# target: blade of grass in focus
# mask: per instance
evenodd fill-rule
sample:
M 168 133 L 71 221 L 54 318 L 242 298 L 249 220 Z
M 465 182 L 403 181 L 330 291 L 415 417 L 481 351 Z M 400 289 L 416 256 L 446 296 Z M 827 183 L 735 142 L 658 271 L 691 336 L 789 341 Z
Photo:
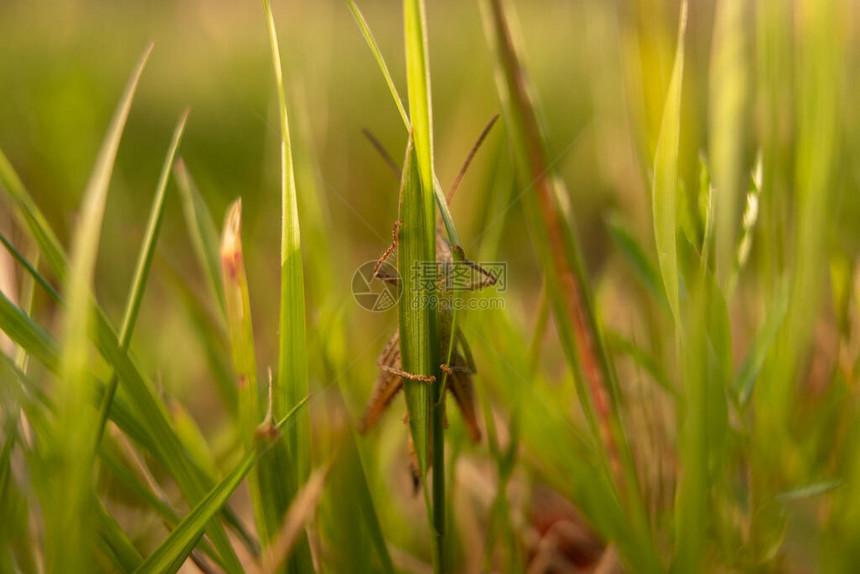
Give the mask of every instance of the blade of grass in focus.
M 72 573 L 85 571 L 91 568 L 89 529 L 79 527 L 89 521 L 92 472 L 90 450 L 99 432 L 91 412 L 91 397 L 88 386 L 90 363 L 90 349 L 88 337 L 91 322 L 90 291 L 94 276 L 103 216 L 111 176 L 121 137 L 139 79 L 153 46 L 149 44 L 127 85 L 107 132 L 83 196 L 83 203 L 74 235 L 69 268 L 68 282 L 65 287 L 68 308 L 63 327 L 60 377 L 54 390 L 58 408 L 52 456 L 55 465 L 53 482 L 63 484 L 63 489 L 48 488 L 45 493 L 48 510 L 45 514 L 47 557 L 48 569 Z
M 257 461 L 257 453 L 250 452 L 245 454 L 241 461 L 203 498 L 172 533 L 159 546 L 135 572 L 141 573 L 154 572 L 152 573 L 175 572 L 181 566 L 202 536 L 208 522 L 212 520 L 225 504 L 231 495 Z M 294 406 L 276 426 L 280 432 L 301 413 L 310 398 L 306 397 Z
M 280 162 L 281 166 L 280 189 L 281 196 L 280 305 L 278 371 L 272 399 L 272 415 L 276 420 L 308 394 L 305 300 L 297 195 L 292 155 L 291 140 L 279 46 L 274 18 L 269 0 L 263 0 L 269 38 L 280 120 Z M 279 521 L 285 515 L 288 506 L 295 498 L 298 487 L 306 482 L 310 471 L 310 425 L 307 418 L 301 417 L 285 431 L 284 441 L 287 456 L 275 456 L 261 463 L 261 489 L 265 489 L 267 484 L 282 495 L 275 498 L 278 506 L 273 510 Z M 307 537 L 303 535 L 298 550 L 288 561 L 288 570 L 292 572 L 308 572 L 313 570 Z
M 164 213 L 164 204 L 171 167 L 183 134 L 189 111 L 185 110 L 180 118 L 175 129 L 160 175 L 143 243 L 140 251 L 119 334 L 119 341 L 123 350 L 127 350 L 130 342 L 142 300 L 157 242 Z M 96 447 L 104 431 L 104 427 L 107 422 L 109 410 L 118 385 L 118 378 L 115 371 L 111 376 L 99 410 L 96 435 Z
M 404 293 L 399 302 L 399 309 L 401 362 L 403 370 L 414 375 L 433 377 L 438 364 L 438 345 L 434 347 L 430 329 L 435 322 L 435 311 L 428 305 L 413 305 L 414 300 L 420 302 L 419 296 L 430 294 L 415 272 L 425 262 L 432 262 L 435 270 L 435 243 L 431 246 L 424 241 L 427 228 L 433 229 L 425 214 L 426 208 L 416 156 L 410 137 L 405 156 L 401 189 L 400 220 L 402 224 L 399 233 L 398 266 Z M 430 386 L 427 382 L 405 379 L 406 400 L 411 432 L 422 478 L 428 467 L 428 450 L 430 427 L 430 401 L 432 396 Z
M 514 159 L 518 185 L 529 192 L 523 196 L 524 209 L 546 279 L 549 296 L 565 356 L 573 373 L 578 397 L 590 429 L 610 491 L 617 491 L 629 514 L 634 534 L 632 538 L 621 532 L 625 527 L 613 532 L 625 561 L 643 571 L 656 571 L 660 568 L 649 527 L 629 443 L 619 412 L 620 394 L 614 368 L 602 337 L 569 207 L 567 193 L 559 179 L 552 173 L 537 110 L 521 62 L 505 7 L 500 0 L 483 0 L 480 4 L 483 15 L 485 34 L 495 55 L 497 87 Z M 578 497 L 576 503 L 585 505 Z
M 406 380 L 405 387 L 413 439 L 422 476 L 426 475 L 429 455 L 432 450 L 432 536 L 434 572 L 447 572 L 446 553 L 444 407 L 444 397 L 441 385 L 439 328 L 436 305 L 420 304 L 436 297 L 435 279 L 428 287 L 428 277 L 418 277 L 419 285 L 414 285 L 411 279 L 404 284 L 405 296 L 400 299 L 400 339 L 402 366 L 407 372 L 434 378 L 436 383 L 429 386 L 422 382 Z M 435 210 L 436 182 L 434 167 L 432 106 L 425 4 L 423 0 L 403 0 L 408 101 L 412 128 L 412 142 L 404 162 L 404 177 L 401 202 L 401 250 L 397 258 L 401 280 L 414 273 L 417 265 L 426 270 L 436 268 Z M 415 308 L 414 296 L 418 297 L 420 308 Z M 429 433 L 429 437 L 422 437 L 421 433 Z

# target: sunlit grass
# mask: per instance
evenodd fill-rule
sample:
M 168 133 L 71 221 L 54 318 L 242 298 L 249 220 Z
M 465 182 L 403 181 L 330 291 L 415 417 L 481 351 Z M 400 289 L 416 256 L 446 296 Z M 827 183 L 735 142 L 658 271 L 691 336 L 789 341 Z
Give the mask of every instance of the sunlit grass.
M 109 76 L 112 117 L 64 107 L 92 81 L 67 70 L 73 90 L 8 98 L 11 111 L 30 99 L 39 130 L 71 113 L 93 133 L 77 135 L 89 159 L 45 138 L 4 130 L 0 161 L 0 286 L 0 572 L 177 571 L 402 572 L 560 571 L 579 566 L 629 572 L 852 571 L 860 530 L 860 428 L 857 423 L 858 330 L 858 117 L 853 102 L 857 29 L 849 6 L 834 0 L 722 0 L 714 4 L 593 0 L 567 5 L 491 0 L 452 6 L 409 0 L 392 7 L 352 1 L 307 9 L 265 0 L 252 8 L 211 8 L 219 39 L 255 57 L 246 70 L 224 68 L 225 81 L 259 92 L 251 105 L 212 84 L 203 100 L 165 106 L 186 97 L 169 38 L 136 60 L 124 50 L 99 65 L 122 67 L 128 85 Z M 440 244 L 458 260 L 508 263 L 505 288 L 456 295 L 462 301 L 504 300 L 502 307 L 444 315 L 413 300 L 439 293 L 415 273 L 416 264 L 437 259 Z M 404 295 L 389 313 L 374 315 L 353 304 L 349 285 L 355 268 L 385 250 L 394 217 L 399 221 L 396 260 Z M 404 388 L 372 431 L 359 435 L 357 421 L 374 376 L 374 357 L 397 328 Z M 460 331 L 473 347 L 481 437 L 443 398 Z M 450 207 L 443 192 L 452 159 L 497 110 L 502 116 Z M 392 179 L 359 134 L 371 131 L 401 177 Z M 51 168 L 73 158 L 68 172 L 91 173 L 89 183 L 58 180 Z M 230 130 L 233 153 L 219 155 L 215 129 Z M 229 36 L 247 11 L 254 34 Z M 79 203 L 78 212 L 62 219 L 58 210 Z M 57 180 L 80 194 L 44 187 Z M 410 474 L 410 441 L 419 474 Z M 61 37 L 38 48 L 59 50 Z M 2 79 L 24 72 L 4 66 Z

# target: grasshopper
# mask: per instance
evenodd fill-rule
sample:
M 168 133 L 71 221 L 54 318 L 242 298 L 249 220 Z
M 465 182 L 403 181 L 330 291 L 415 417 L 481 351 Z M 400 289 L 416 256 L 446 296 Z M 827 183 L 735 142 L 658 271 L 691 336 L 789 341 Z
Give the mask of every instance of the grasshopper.
M 440 365 L 440 370 L 444 373 L 446 389 L 452 394 L 465 422 L 470 438 L 477 443 L 482 438 L 477 416 L 472 378 L 477 371 L 471 351 L 461 329 L 454 324 L 454 312 L 450 305 L 436 305 L 439 314 L 440 354 L 448 362 Z M 436 382 L 435 377 L 408 373 L 402 369 L 400 353 L 400 336 L 399 330 L 394 333 L 377 359 L 379 373 L 364 414 L 359 423 L 359 431 L 363 433 L 372 428 L 404 386 L 404 379 L 414 380 L 432 384 Z M 469 266 L 477 272 L 477 279 L 464 290 L 477 290 L 495 284 L 498 279 L 493 273 L 470 261 L 466 260 L 459 246 L 451 246 L 445 238 L 440 220 L 436 228 L 436 248 L 437 268 L 446 275 L 437 279 L 437 294 L 440 300 L 451 295 L 444 289 L 449 283 L 448 279 L 454 265 L 454 251 L 459 252 L 458 263 Z M 393 227 L 392 236 L 393 241 L 380 257 L 373 270 L 374 277 L 387 282 L 397 282 L 398 278 L 387 273 L 383 266 L 387 259 L 396 255 L 401 221 L 396 221 Z M 450 202 L 475 154 L 497 119 L 497 114 L 488 123 L 472 148 L 445 199 Z M 416 491 L 420 483 L 420 476 L 413 444 L 410 436 L 410 466 Z M 365 131 L 365 135 L 397 174 L 396 164 L 372 135 Z

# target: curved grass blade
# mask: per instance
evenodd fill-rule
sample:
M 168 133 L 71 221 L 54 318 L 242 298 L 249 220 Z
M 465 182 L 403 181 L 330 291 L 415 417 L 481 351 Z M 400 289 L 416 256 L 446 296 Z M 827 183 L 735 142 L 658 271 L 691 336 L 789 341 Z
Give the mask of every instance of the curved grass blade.
M 223 284 L 232 352 L 237 379 L 238 393 L 239 428 L 242 441 L 248 449 L 252 449 L 255 430 L 261 419 L 258 391 L 257 370 L 249 294 L 241 237 L 241 199 L 237 199 L 228 208 L 222 237 L 220 254 Z
M 54 338 L 40 325 L 31 319 L 27 314 L 0 292 L 0 328 L 13 341 L 30 355 L 50 370 L 57 371 L 59 364 L 59 346 Z
M 353 0 L 347 0 L 350 9 L 377 62 L 397 107 L 403 121 L 407 134 L 411 133 L 412 127 L 403 105 L 401 97 L 397 91 L 390 73 L 366 21 Z M 450 241 L 454 245 L 460 245 L 460 240 L 442 188 L 434 173 L 433 178 L 433 192 Z M 426 41 L 422 35 L 420 43 L 407 44 L 407 50 L 419 56 L 426 53 Z M 410 25 L 420 23 L 423 28 L 422 18 L 413 18 Z M 419 80 L 423 72 L 418 70 L 412 81 Z M 429 75 L 425 74 L 427 78 L 427 91 L 429 99 Z M 414 114 L 416 110 L 413 110 L 410 96 L 410 113 Z M 427 66 L 421 66 L 426 70 Z
M 789 295 L 789 283 L 786 279 L 779 284 L 776 292 L 766 309 L 764 321 L 754 340 L 753 345 L 738 371 L 733 382 L 733 386 L 739 403 L 743 408 L 748 404 L 754 390 L 756 381 L 768 355 L 776 341 L 786 315 L 788 311 Z
M 181 116 L 174 131 L 160 175 L 143 242 L 139 255 L 119 335 L 119 341 L 124 351 L 128 349 L 142 300 L 159 234 L 164 212 L 164 203 L 171 166 L 182 137 L 189 111 L 185 110 Z M 99 414 L 95 445 L 100 441 L 107 421 L 111 403 L 118 385 L 118 377 L 114 371 L 109 380 L 106 391 L 99 409 Z
M 196 545 L 209 522 L 214 519 L 257 460 L 256 454 L 252 452 L 246 454 L 237 466 L 222 479 L 195 507 L 172 533 L 159 546 L 135 572 L 141 573 L 153 573 L 176 572 Z M 306 397 L 295 405 L 277 425 L 278 431 L 282 431 L 303 409 L 310 397 Z
M 66 288 L 68 305 L 63 330 L 60 375 L 56 389 L 57 409 L 54 451 L 56 473 L 53 480 L 65 486 L 62 490 L 53 489 L 45 494 L 53 500 L 47 505 L 51 510 L 46 514 L 47 558 L 49 570 L 76 572 L 90 568 L 88 529 L 79 526 L 88 523 L 92 470 L 90 451 L 98 432 L 94 419 L 89 413 L 91 398 L 89 386 L 90 351 L 88 337 L 91 320 L 90 295 L 109 183 L 120 141 L 139 79 L 153 46 L 149 45 L 127 85 L 107 132 L 85 191 L 79 220 L 74 234 L 68 281 Z
M 680 325 L 679 277 L 676 237 L 677 230 L 676 203 L 676 195 L 678 191 L 678 165 L 681 111 L 681 96 L 683 80 L 684 58 L 684 41 L 687 13 L 687 0 L 682 3 L 674 65 L 666 98 L 656 151 L 652 187 L 652 206 L 656 245 L 658 254 L 658 261 L 668 302 L 676 325 Z
M 289 123 L 278 38 L 270 1 L 263 0 L 269 38 L 280 120 L 280 155 L 281 171 L 280 184 L 282 215 L 280 262 L 280 303 L 278 372 L 271 405 L 273 418 L 277 419 L 285 414 L 286 410 L 297 404 L 308 392 L 307 363 L 308 362 L 303 268 L 300 229 Z M 305 484 L 310 470 L 310 426 L 307 418 L 301 418 L 285 431 L 284 443 L 288 456 L 269 456 L 261 465 L 262 480 L 278 487 L 278 491 L 269 495 L 279 504 L 274 513 L 280 519 L 286 513 L 288 504 L 296 497 L 298 485 Z M 313 569 L 308 541 L 304 537 L 299 551 L 291 557 L 288 569 L 293 572 L 308 572 Z M 285 467 L 281 463 L 289 458 L 289 465 Z
M 120 428 L 145 448 L 171 472 L 188 500 L 199 500 L 205 493 L 205 488 L 214 478 L 209 477 L 189 459 L 181 442 L 171 427 L 164 403 L 155 394 L 153 385 L 120 347 L 118 339 L 103 310 L 92 299 L 91 304 L 95 310 L 95 324 L 90 336 L 104 358 L 118 373 L 132 404 L 128 406 L 122 395 L 115 397 L 110 415 Z M 56 342 L 46 331 L 0 293 L 0 325 L 19 345 L 23 345 L 32 356 L 54 372 L 59 372 L 59 348 Z M 54 272 L 61 277 L 65 277 L 67 260 L 59 244 L 55 244 L 48 238 L 55 237 L 50 228 L 30 230 L 34 237 L 43 239 L 40 249 L 55 255 L 47 261 L 61 262 Z M 215 546 L 230 564 L 231 572 L 242 569 L 220 524 L 213 523 L 210 535 Z M 12 254 L 57 303 L 64 307 L 64 302 L 43 276 L 36 270 L 8 243 L 4 242 Z M 25 200 L 16 205 L 30 206 L 19 208 L 18 214 L 25 223 L 36 225 L 45 220 L 22 186 L 19 190 Z M 249 540 L 243 528 L 228 507 L 224 512 L 225 519 L 244 541 Z M 103 393 L 106 386 L 102 384 L 98 392 Z
M 222 269 L 223 290 L 226 298 L 227 321 L 238 388 L 238 419 L 239 433 L 246 452 L 254 452 L 257 447 L 257 428 L 261 418 L 253 328 L 241 237 L 241 199 L 237 199 L 228 209 L 222 236 L 220 257 Z M 270 466 L 268 457 L 263 457 L 256 468 L 251 471 L 248 482 L 258 535 L 264 548 L 269 545 L 280 524 L 279 505 L 277 494 L 278 480 L 270 481 L 259 475 L 275 473 L 279 470 Z M 282 448 L 281 443 L 272 448 Z
M 659 271 L 642 247 L 630 233 L 618 217 L 610 217 L 607 221 L 607 230 L 622 254 L 629 263 L 648 291 L 666 311 L 670 309 Z
M 96 519 L 98 526 L 98 537 L 97 544 L 108 559 L 122 572 L 130 572 L 136 569 L 143 561 L 142 557 L 121 527 L 100 501 L 96 500 L 95 505 Z
M 603 337 L 573 220 L 567 191 L 562 182 L 553 172 L 537 106 L 502 0 L 482 0 L 481 6 L 487 39 L 495 55 L 497 88 L 513 156 L 517 182 L 521 189 L 534 191 L 523 195 L 523 206 L 546 279 L 547 289 L 565 356 L 572 372 L 576 390 L 594 442 L 598 447 L 600 470 L 607 480 L 603 486 L 617 494 L 630 518 L 630 527 L 619 528 L 615 533 L 619 549 L 626 561 L 643 571 L 656 571 L 660 568 L 642 496 L 633 455 L 620 412 L 621 393 L 614 367 Z M 579 497 L 577 504 L 586 504 Z
M 187 313 L 196 339 L 202 348 L 213 380 L 221 396 L 223 404 L 233 415 L 237 414 L 238 395 L 233 371 L 230 364 L 229 349 L 224 330 L 222 317 L 213 315 L 205 305 L 203 300 L 176 268 L 162 259 L 164 276 L 181 301 L 180 307 Z
M 25 574 L 33 574 L 37 572 L 35 547 L 29 523 L 29 504 L 25 494 L 12 472 L 12 458 L 14 446 L 19 439 L 17 430 L 18 416 L 14 415 L 3 419 L 0 435 L 3 443 L 0 449 L 0 515 L 4 516 L 0 524 L 0 569 L 6 568 L 11 572 L 21 572 Z M 0 375 L 6 375 L 4 367 L 12 365 L 4 355 L 4 365 L 0 366 Z
M 214 222 L 209 211 L 182 158 L 176 160 L 173 170 L 182 201 L 184 215 L 189 234 L 199 263 L 203 271 L 212 295 L 218 306 L 222 320 L 225 315 L 223 288 L 220 279 L 218 256 L 218 233 Z
M 407 131 L 411 130 L 411 125 L 399 94 L 384 59 L 372 33 L 363 15 L 354 0 L 346 0 L 349 8 L 383 75 L 392 97 Z
M 679 391 L 674 387 L 655 358 L 644 349 L 618 332 L 611 331 L 607 333 L 607 342 L 614 352 L 620 354 L 629 356 L 636 364 L 647 372 L 657 384 L 675 399 L 680 399 Z
M 15 208 L 14 213 L 21 224 L 21 227 L 29 229 L 47 262 L 50 268 L 58 275 L 58 279 L 64 281 L 67 262 L 60 243 L 48 224 L 46 219 L 38 208 L 4 153 L 0 149 L 0 188 L 5 189 Z

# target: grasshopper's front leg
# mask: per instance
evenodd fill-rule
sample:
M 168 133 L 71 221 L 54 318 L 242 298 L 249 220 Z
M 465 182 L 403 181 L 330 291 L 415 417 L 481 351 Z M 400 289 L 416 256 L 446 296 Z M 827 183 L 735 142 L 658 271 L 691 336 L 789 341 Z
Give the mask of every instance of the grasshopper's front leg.
M 378 274 L 382 266 L 394 251 L 398 248 L 399 240 L 399 230 L 402 226 L 402 222 L 398 220 L 393 224 L 392 237 L 393 241 L 386 249 L 375 265 L 372 271 L 372 277 L 379 277 L 385 281 L 396 281 L 396 278 L 382 277 Z
M 449 376 L 453 376 L 455 373 L 476 374 L 477 372 L 473 356 L 470 348 L 461 330 L 458 328 L 455 334 L 456 339 L 455 343 L 462 352 L 460 356 L 456 351 L 452 358 L 451 365 L 444 363 L 440 365 L 440 369 Z M 460 360 L 465 360 L 465 365 L 460 363 Z

